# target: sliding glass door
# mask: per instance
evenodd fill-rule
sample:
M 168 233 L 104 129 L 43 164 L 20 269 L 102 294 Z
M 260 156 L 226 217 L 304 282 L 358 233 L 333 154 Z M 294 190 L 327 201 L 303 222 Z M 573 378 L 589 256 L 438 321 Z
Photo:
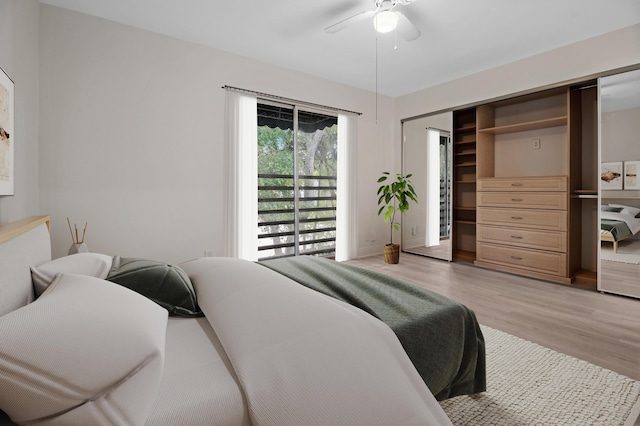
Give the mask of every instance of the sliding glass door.
M 260 101 L 258 105 L 258 243 L 259 259 L 304 255 L 334 256 L 336 240 L 337 140 L 337 117 L 326 113 L 285 105 Z

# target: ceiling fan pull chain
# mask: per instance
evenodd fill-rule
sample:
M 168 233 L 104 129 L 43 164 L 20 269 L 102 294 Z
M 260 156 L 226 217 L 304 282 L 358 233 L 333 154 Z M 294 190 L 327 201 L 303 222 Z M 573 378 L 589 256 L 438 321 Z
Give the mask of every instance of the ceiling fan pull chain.
M 378 37 L 376 32 L 375 45 L 375 117 L 376 115 L 375 120 L 376 124 L 378 124 Z

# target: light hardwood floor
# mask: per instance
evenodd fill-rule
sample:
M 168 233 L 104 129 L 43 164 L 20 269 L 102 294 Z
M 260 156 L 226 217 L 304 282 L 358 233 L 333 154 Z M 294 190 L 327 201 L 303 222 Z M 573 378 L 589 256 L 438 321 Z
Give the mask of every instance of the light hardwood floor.
M 480 268 L 464 262 L 449 262 L 401 252 L 400 264 L 394 265 L 385 264 L 382 255 L 352 260 L 347 263 L 388 274 L 431 290 L 463 303 L 474 311 L 480 323 L 611 370 L 640 381 L 640 300 L 597 292 L 593 289 L 552 283 Z
M 640 296 L 640 265 L 636 264 L 629 264 L 602 260 L 601 265 L 601 289 L 620 294 L 624 294 Z
M 446 259 L 450 259 L 451 255 L 450 240 L 445 238 L 444 240 L 440 240 L 439 245 L 435 246 L 420 246 L 408 248 L 405 250 L 410 253 L 428 256 L 433 258 Z

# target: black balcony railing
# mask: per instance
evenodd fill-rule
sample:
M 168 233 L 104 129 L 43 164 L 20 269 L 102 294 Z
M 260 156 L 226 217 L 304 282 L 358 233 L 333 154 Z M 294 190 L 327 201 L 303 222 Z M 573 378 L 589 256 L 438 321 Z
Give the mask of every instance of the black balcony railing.
M 294 175 L 258 174 L 258 247 L 260 260 L 300 255 L 335 256 L 336 225 L 336 176 L 299 175 L 296 180 Z

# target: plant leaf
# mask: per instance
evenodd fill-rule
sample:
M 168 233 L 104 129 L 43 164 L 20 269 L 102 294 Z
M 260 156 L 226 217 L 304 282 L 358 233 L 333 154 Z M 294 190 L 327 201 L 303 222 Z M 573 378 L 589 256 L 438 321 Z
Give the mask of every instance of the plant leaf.
M 395 211 L 395 210 L 394 206 L 390 205 L 387 209 L 384 215 L 384 218 L 385 222 L 390 221 L 392 217 Z
M 408 174 L 404 176 L 398 173 L 394 182 L 389 182 L 385 185 L 380 186 L 377 191 L 379 208 L 378 215 L 383 214 L 384 221 L 390 223 L 390 231 L 397 230 L 401 227 L 400 223 L 394 221 L 395 213 L 399 211 L 402 214 L 410 208 L 409 200 L 418 202 L 416 191 L 409 179 L 414 174 Z M 378 183 L 386 181 L 392 175 L 388 172 L 382 172 L 382 176 L 378 179 Z M 393 231 L 390 235 L 391 243 L 393 240 Z

